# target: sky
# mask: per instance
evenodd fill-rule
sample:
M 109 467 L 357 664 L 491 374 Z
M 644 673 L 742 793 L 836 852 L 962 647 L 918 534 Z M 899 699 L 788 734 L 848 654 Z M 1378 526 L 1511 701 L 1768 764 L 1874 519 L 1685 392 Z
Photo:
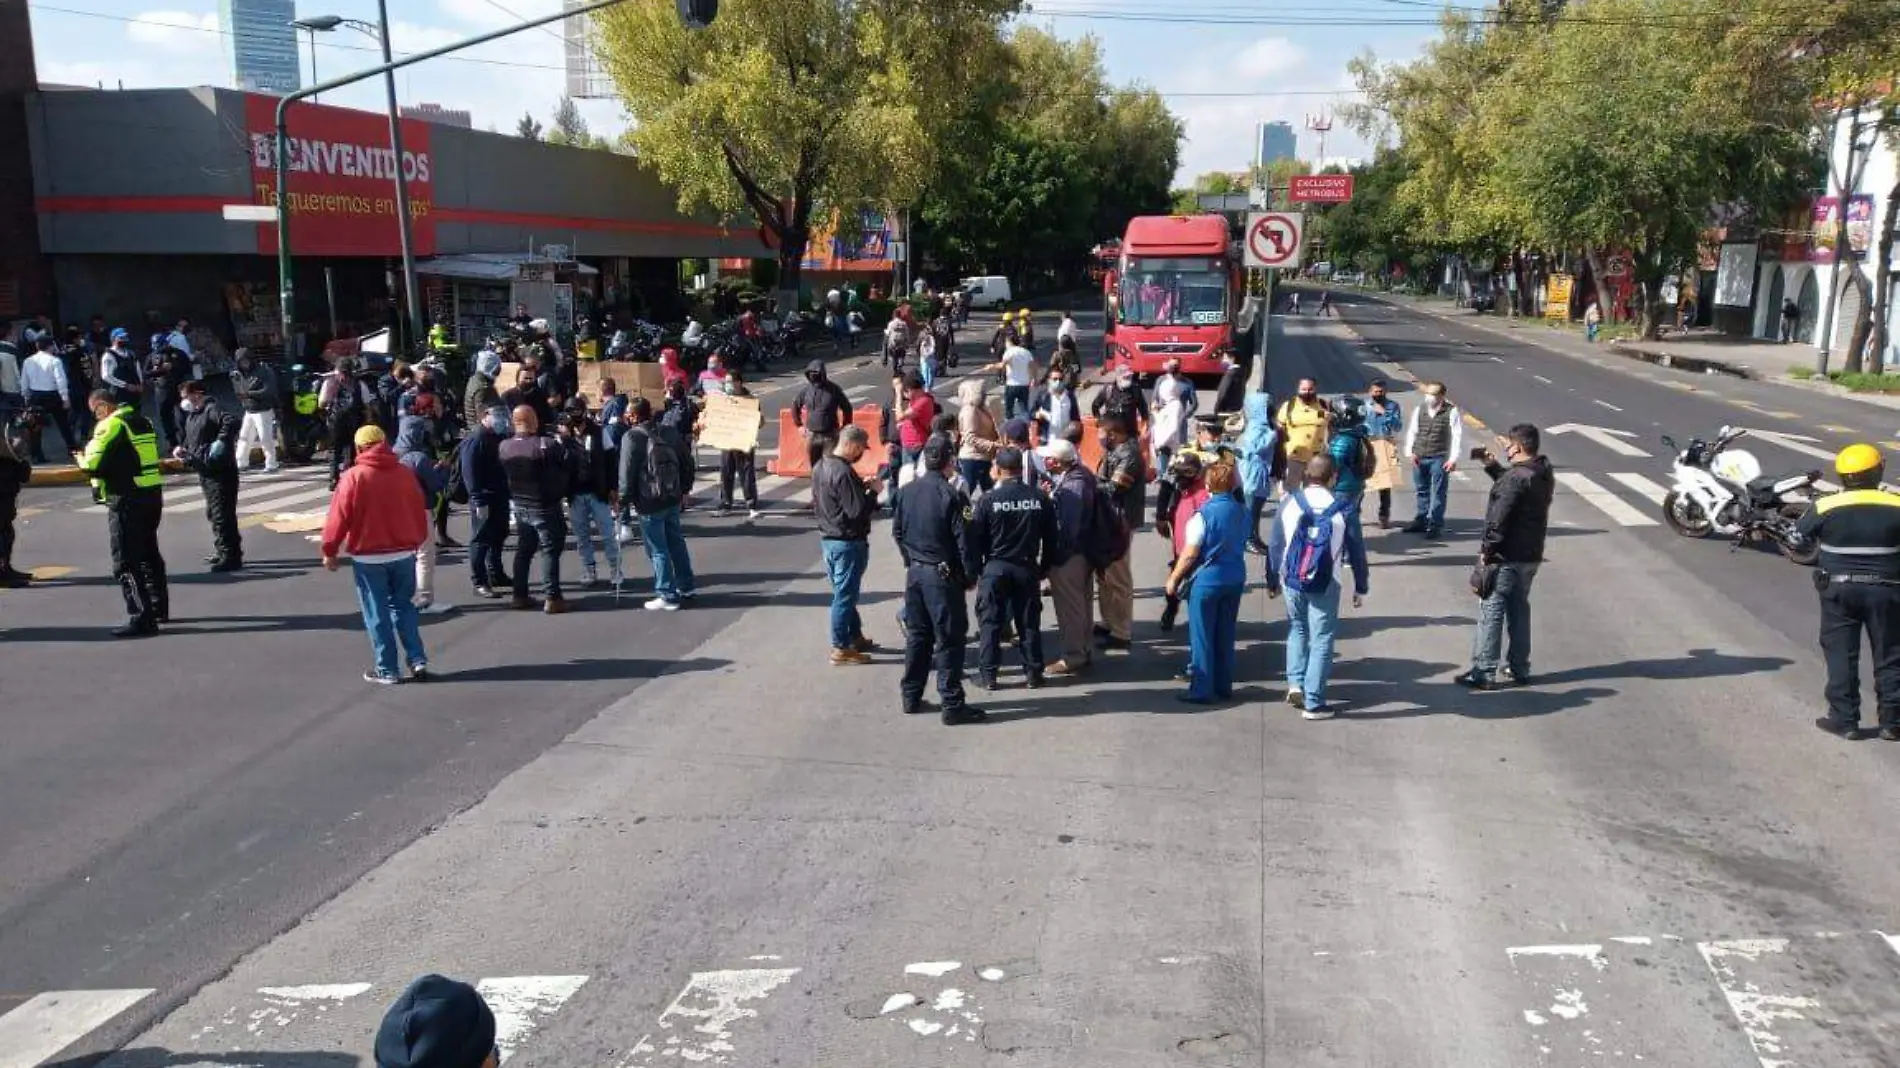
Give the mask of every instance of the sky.
M 1254 123 L 1264 120 L 1289 120 L 1300 135 L 1300 157 L 1318 156 L 1317 138 L 1304 130 L 1306 116 L 1327 113 L 1351 98 L 1347 61 L 1368 49 L 1380 60 L 1407 60 L 1434 34 L 1432 0 L 1044 0 L 1024 19 L 1069 39 L 1092 33 L 1100 40 L 1109 75 L 1117 83 L 1141 83 L 1161 91 L 1187 128 L 1177 185 L 1205 172 L 1242 170 L 1251 163 Z M 233 84 L 216 0 L 30 0 L 39 76 L 42 83 L 131 88 Z M 559 24 L 468 51 L 464 60 L 438 59 L 399 74 L 398 95 L 405 106 L 425 101 L 472 111 L 476 127 L 512 132 L 525 110 L 547 124 L 564 89 Z M 560 0 L 390 0 L 396 51 L 420 51 L 558 9 Z M 378 60 L 373 40 L 347 30 L 317 36 L 315 60 L 318 76 L 332 78 Z M 302 15 L 330 14 L 375 21 L 375 0 L 322 0 L 299 6 Z M 1364 158 L 1371 147 L 1339 121 L 1326 139 L 1325 156 L 1336 161 Z M 379 79 L 325 95 L 324 102 L 381 111 L 384 105 Z M 581 101 L 582 112 L 596 133 L 615 134 L 628 123 L 617 102 Z M 311 63 L 308 43 L 301 44 L 307 82 Z

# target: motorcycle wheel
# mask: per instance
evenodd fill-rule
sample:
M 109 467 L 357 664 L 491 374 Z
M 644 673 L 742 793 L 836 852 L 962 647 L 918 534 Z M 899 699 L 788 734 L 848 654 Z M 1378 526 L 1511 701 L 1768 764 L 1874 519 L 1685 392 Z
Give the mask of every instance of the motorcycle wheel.
M 1713 522 L 1700 505 L 1691 498 L 1672 490 L 1667 493 L 1662 504 L 1663 517 L 1670 529 L 1679 535 L 1690 538 L 1705 538 L 1713 531 Z
M 1818 540 L 1812 539 L 1804 539 L 1802 544 L 1798 545 L 1785 540 L 1777 539 L 1777 544 L 1783 554 L 1794 564 L 1805 567 L 1817 564 L 1820 550 Z

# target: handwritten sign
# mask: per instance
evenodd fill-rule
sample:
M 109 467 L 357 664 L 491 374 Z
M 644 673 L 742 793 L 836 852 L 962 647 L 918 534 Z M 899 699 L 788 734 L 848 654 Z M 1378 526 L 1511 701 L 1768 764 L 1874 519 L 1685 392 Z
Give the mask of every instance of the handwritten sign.
M 761 418 L 760 401 L 753 397 L 736 397 L 709 392 L 705 397 L 704 428 L 699 439 L 700 443 L 717 450 L 749 452 L 757 447 Z

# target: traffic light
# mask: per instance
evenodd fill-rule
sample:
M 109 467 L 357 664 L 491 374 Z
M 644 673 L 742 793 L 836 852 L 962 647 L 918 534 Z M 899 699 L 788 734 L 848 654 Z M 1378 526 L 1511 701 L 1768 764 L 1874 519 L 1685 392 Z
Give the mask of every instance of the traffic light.
M 715 20 L 718 9 L 718 0 L 677 0 L 679 16 L 684 25 L 690 29 L 703 29 Z

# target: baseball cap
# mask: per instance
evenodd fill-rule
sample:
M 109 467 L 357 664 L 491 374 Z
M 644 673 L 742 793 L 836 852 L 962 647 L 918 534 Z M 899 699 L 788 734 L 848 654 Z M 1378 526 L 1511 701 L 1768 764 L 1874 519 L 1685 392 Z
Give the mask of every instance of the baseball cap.
M 1074 463 L 1078 461 L 1078 453 L 1073 444 L 1065 439 L 1057 439 L 1041 446 L 1036 453 L 1044 459 L 1067 463 Z
M 110 333 L 109 340 L 124 340 L 129 338 L 128 332 L 123 328 L 115 328 Z

